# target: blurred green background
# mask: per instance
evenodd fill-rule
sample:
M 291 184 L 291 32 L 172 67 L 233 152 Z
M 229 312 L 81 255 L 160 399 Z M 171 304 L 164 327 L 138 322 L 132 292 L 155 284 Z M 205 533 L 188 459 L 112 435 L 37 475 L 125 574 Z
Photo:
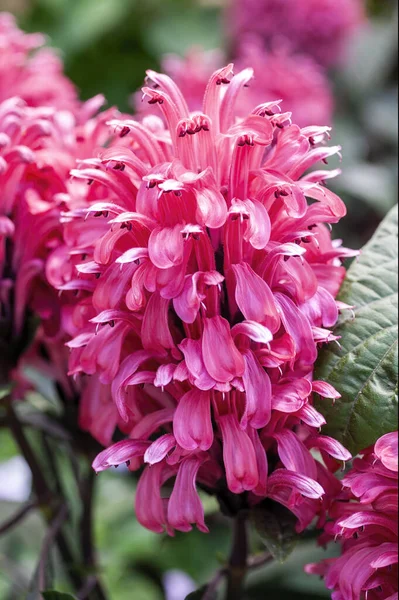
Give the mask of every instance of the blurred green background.
M 0 10 L 10 10 L 17 15 L 19 24 L 28 31 L 42 31 L 48 35 L 49 43 L 60 49 L 68 74 L 80 89 L 83 99 L 103 92 L 111 105 L 116 105 L 122 110 L 129 110 L 129 95 L 141 86 L 146 68 L 159 68 L 163 53 L 182 53 L 193 44 L 209 49 L 225 46 L 221 0 L 0 0 Z M 347 203 L 349 216 L 336 231 L 347 246 L 359 247 L 367 241 L 382 218 L 397 199 L 397 2 L 374 0 L 369 2 L 370 24 L 354 41 L 344 68 L 331 74 L 336 93 L 336 112 L 333 141 L 343 146 L 342 177 L 333 185 Z M 230 537 L 229 524 L 218 513 L 212 500 L 206 500 L 207 519 L 212 533 L 208 536 L 199 533 L 179 534 L 174 539 L 156 536 L 138 525 L 133 514 L 134 481 L 130 475 L 120 471 L 102 474 L 98 481 L 96 501 L 96 538 L 103 578 L 112 600 L 161 600 L 165 598 L 164 574 L 179 571 L 177 582 L 171 586 L 177 595 L 168 595 L 167 600 L 182 600 L 185 595 L 178 587 L 205 583 L 227 555 Z M 272 565 L 251 576 L 248 594 L 250 600 L 267 598 L 285 600 L 319 600 L 331 597 L 318 579 L 303 575 L 303 565 L 324 556 L 324 551 L 315 548 L 314 540 L 303 541 L 284 566 Z M 43 529 L 39 515 L 32 514 L 21 527 L 0 539 L 0 598 L 15 600 L 24 598 L 34 570 Z M 17 453 L 8 434 L 0 431 L 0 468 Z M 0 522 L 15 511 L 15 502 L 0 501 Z M 65 460 L 61 446 L 53 450 L 58 460 Z M 68 470 L 66 466 L 64 486 L 68 487 Z

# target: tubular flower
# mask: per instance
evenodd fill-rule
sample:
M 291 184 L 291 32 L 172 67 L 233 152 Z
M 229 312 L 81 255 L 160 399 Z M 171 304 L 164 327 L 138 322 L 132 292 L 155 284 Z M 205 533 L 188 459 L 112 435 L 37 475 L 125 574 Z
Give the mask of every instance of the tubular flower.
M 64 75 L 62 62 L 55 52 L 48 48 L 43 48 L 46 40 L 42 34 L 26 34 L 18 28 L 12 15 L 7 13 L 0 13 L 0 46 L 1 58 L 0 71 L 0 102 L 14 96 L 20 97 L 30 106 L 36 107 L 45 106 L 56 108 L 60 110 L 68 110 L 77 111 L 80 106 L 75 88 L 70 80 Z
M 137 491 L 136 510 L 139 521 L 154 531 L 189 530 L 193 524 L 205 531 L 203 510 L 197 496 L 196 483 L 219 495 L 240 494 L 243 505 L 250 506 L 266 496 L 289 507 L 298 516 L 298 530 L 306 528 L 317 513 L 322 521 L 331 497 L 336 493 L 334 476 L 310 454 L 316 447 L 329 464 L 350 459 L 350 454 L 332 439 L 317 434 L 324 421 L 313 405 L 313 392 L 332 399 L 338 393 L 325 382 L 311 382 L 318 344 L 335 339 L 328 328 L 337 321 L 338 307 L 335 298 L 345 273 L 339 259 L 352 254 L 331 240 L 328 226 L 345 215 L 345 206 L 337 196 L 321 184 L 331 173 L 321 170 L 306 174 L 314 164 L 340 152 L 321 144 L 329 128 L 313 127 L 302 129 L 290 123 L 290 114 L 280 113 L 278 101 L 260 105 L 242 120 L 236 120 L 235 104 L 239 93 L 253 73 L 248 69 L 233 77 L 232 64 L 213 73 L 206 89 L 202 112 L 190 113 L 180 90 L 168 76 L 147 72 L 155 86 L 142 89 L 148 100 L 163 111 L 167 128 L 157 116 L 146 116 L 141 123 L 133 120 L 112 120 L 109 126 L 121 136 L 121 145 L 114 143 L 92 160 L 85 160 L 72 173 L 75 180 L 87 182 L 86 208 L 72 206 L 64 215 L 66 248 L 74 260 L 74 272 L 59 288 L 78 292 L 80 298 L 72 313 L 78 332 L 70 342 L 70 374 L 97 374 L 102 385 L 110 385 L 113 399 L 130 437 L 107 449 L 93 462 L 96 472 L 126 461 L 132 471 L 147 463 Z M 170 489 L 169 479 L 175 481 L 171 496 L 165 499 L 163 488 Z
M 396 431 L 379 438 L 375 446 L 363 452 L 361 458 L 356 459 L 351 470 L 343 480 L 343 491 L 332 504 L 329 515 L 335 520 L 327 523 L 322 541 L 325 543 L 333 538 L 341 540 L 342 554 L 339 558 L 327 560 L 320 564 L 307 566 L 307 572 L 324 576 L 327 587 L 333 591 L 332 600 L 397 600 L 398 596 L 398 435 Z
M 244 34 L 256 34 L 261 36 L 268 46 L 276 42 L 284 41 L 289 44 L 292 50 L 309 56 L 321 64 L 328 66 L 334 66 L 344 56 L 346 47 L 355 30 L 366 21 L 364 0 L 291 0 L 247 0 L 243 1 L 235 0 L 226 16 L 228 30 L 232 32 L 232 40 L 240 40 Z
M 243 118 L 250 113 L 253 107 L 265 101 L 282 100 L 284 108 L 292 113 L 293 120 L 300 126 L 331 124 L 334 102 L 329 81 L 322 68 L 308 56 L 294 55 L 284 46 L 268 51 L 263 48 L 260 39 L 255 37 L 242 42 L 237 50 L 236 68 L 242 70 L 251 66 L 254 72 L 254 81 L 248 81 L 238 97 L 235 110 L 237 116 Z M 214 70 L 222 66 L 224 57 L 220 51 L 205 52 L 193 47 L 185 57 L 169 56 L 164 60 L 163 67 L 180 88 L 191 111 L 201 111 L 203 96 L 210 76 Z M 139 114 L 154 112 L 155 107 L 142 102 L 142 97 L 138 93 L 133 96 L 134 105 Z

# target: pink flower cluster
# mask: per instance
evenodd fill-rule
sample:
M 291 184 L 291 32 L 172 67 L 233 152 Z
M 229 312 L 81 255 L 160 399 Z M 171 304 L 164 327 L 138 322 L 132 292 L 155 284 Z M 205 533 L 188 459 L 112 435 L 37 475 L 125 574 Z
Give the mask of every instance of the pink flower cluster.
M 257 34 L 269 45 L 283 40 L 295 52 L 307 55 L 325 66 L 332 66 L 338 63 L 342 58 L 351 35 L 365 20 L 365 0 L 235 0 L 228 12 L 226 17 L 228 30 L 231 34 L 233 45 L 247 34 Z
M 207 530 L 196 484 L 219 495 L 237 493 L 248 506 L 268 497 L 289 507 L 298 518 L 298 530 L 303 530 L 318 514 L 323 525 L 326 510 L 338 487 L 332 472 L 351 455 L 336 441 L 318 433 L 325 421 L 312 405 L 313 394 L 335 399 L 339 394 L 325 382 L 311 381 L 319 344 L 335 340 L 329 328 L 335 325 L 341 305 L 334 300 L 345 274 L 340 259 L 353 254 L 332 241 L 328 227 L 346 213 L 344 203 L 322 183 L 337 172 L 310 169 L 340 151 L 323 145 L 330 128 L 292 126 L 289 114 L 280 112 L 279 102 L 262 103 L 244 118 L 236 120 L 236 101 L 254 74 L 247 68 L 233 77 L 232 64 L 213 73 L 207 85 L 201 112 L 190 113 L 182 93 L 169 77 L 150 71 L 144 93 L 151 105 L 159 105 L 166 121 L 150 114 L 140 122 L 129 119 L 112 120 L 109 127 L 120 136 L 93 158 L 82 160 L 72 174 L 77 185 L 84 181 L 86 194 L 64 198 L 70 209 L 63 214 L 65 243 L 55 254 L 59 289 L 79 294 L 69 316 L 78 334 L 70 341 L 70 374 L 96 374 L 103 385 L 111 387 L 112 396 L 129 437 L 100 453 L 93 465 L 97 472 L 127 462 L 131 471 L 146 465 L 137 489 L 136 510 L 138 521 L 155 532 L 189 531 L 194 523 L 202 532 Z M 318 449 L 329 468 L 313 458 L 312 449 Z
M 254 69 L 254 81 L 249 83 L 247 89 L 243 90 L 237 102 L 236 111 L 237 117 L 243 118 L 257 105 L 266 101 L 282 100 L 284 108 L 292 113 L 293 119 L 299 126 L 331 124 L 334 102 L 331 87 L 327 77 L 322 68 L 309 57 L 300 55 L 292 55 L 285 45 L 266 52 L 258 38 L 253 38 L 241 43 L 237 53 L 238 57 L 234 64 L 239 71 L 249 67 Z M 223 53 L 217 51 L 205 52 L 193 47 L 184 58 L 172 55 L 166 57 L 163 63 L 164 70 L 175 82 L 182 92 L 191 111 L 201 110 L 203 97 L 209 78 L 214 70 L 223 66 L 224 60 Z M 133 97 L 134 105 L 139 114 L 154 112 L 154 108 L 142 102 L 141 94 L 137 93 Z
M 71 81 L 64 75 L 62 62 L 55 52 L 48 48 L 43 48 L 46 38 L 41 34 L 26 34 L 17 27 L 13 16 L 8 13 L 0 13 L 0 102 L 17 95 L 30 106 L 37 107 L 47 106 L 61 110 L 77 111 L 80 105 L 75 88 Z
M 330 515 L 334 520 L 326 525 L 323 543 L 333 539 L 340 539 L 342 544 L 342 555 L 336 559 L 329 559 L 318 565 L 308 565 L 307 572 L 321 575 L 325 577 L 327 587 L 333 591 L 332 600 L 398 600 L 398 432 L 385 435 L 377 441 L 374 447 L 363 452 L 362 457 L 355 460 L 352 468 L 343 481 L 344 489 L 331 506 Z
M 59 222 L 59 214 L 54 201 L 54 195 L 64 184 L 71 164 L 61 164 L 58 173 L 50 157 L 48 141 L 56 134 L 57 122 L 51 109 L 28 108 L 21 99 L 12 98 L 0 104 L 0 302 L 3 327 L 8 327 L 10 336 L 17 337 L 23 330 L 28 303 L 32 311 L 36 313 L 46 322 L 54 315 L 52 305 L 57 296 L 56 292 L 47 284 L 44 275 L 44 264 L 50 248 L 62 234 Z
M 24 376 L 24 366 L 28 365 L 59 382 L 66 398 L 71 400 L 79 389 L 81 394 L 80 404 L 81 422 L 104 444 L 108 443 L 118 421 L 118 416 L 109 394 L 95 379 L 78 386 L 67 378 L 68 351 L 63 344 L 70 336 L 67 314 L 72 301 L 71 297 L 61 297 L 55 288 L 57 265 L 48 259 L 56 255 L 58 247 L 63 244 L 63 227 L 60 219 L 64 194 L 76 189 L 76 183 L 70 182 L 69 173 L 79 159 L 92 155 L 97 146 L 103 146 L 109 138 L 109 130 L 104 123 L 117 112 L 113 111 L 93 117 L 103 103 L 103 97 L 96 97 L 86 103 L 78 103 L 72 84 L 62 73 L 60 60 L 43 50 L 32 57 L 30 53 L 43 43 L 42 35 L 27 35 L 17 29 L 11 16 L 3 13 L 0 17 L 0 42 L 4 59 L 0 65 L 2 92 L 6 98 L 0 105 L 0 380 L 8 381 L 11 372 L 16 385 L 13 392 L 14 397 L 21 397 L 30 383 Z M 87 411 L 87 396 L 95 394 L 100 406 L 104 405 L 108 415 L 108 430 L 113 412 L 114 418 L 110 435 L 101 419 L 93 419 Z M 41 324 L 37 332 L 33 346 L 27 351 L 25 341 L 27 336 L 28 318 L 33 315 L 40 317 Z M 41 350 L 44 344 L 51 363 L 42 359 Z M 54 60 L 35 62 L 39 57 L 52 56 Z M 18 93 L 24 97 L 8 97 Z

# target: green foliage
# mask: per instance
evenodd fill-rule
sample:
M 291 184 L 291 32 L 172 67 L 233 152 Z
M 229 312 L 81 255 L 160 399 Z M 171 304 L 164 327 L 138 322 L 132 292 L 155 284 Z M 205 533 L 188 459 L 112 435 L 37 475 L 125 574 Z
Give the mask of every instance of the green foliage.
M 206 585 L 193 592 L 188 595 L 185 600 L 202 600 L 208 588 L 208 586 Z M 216 593 L 213 597 L 212 595 L 209 600 L 213 600 L 216 596 Z
M 293 513 L 281 505 L 270 501 L 266 501 L 254 508 L 251 513 L 251 519 L 256 531 L 267 549 L 276 561 L 280 563 L 284 563 L 295 548 L 299 538 L 295 531 L 295 527 L 297 520 Z
M 16 445 L 11 434 L 8 430 L 2 429 L 0 432 L 0 462 L 7 460 L 18 454 L 18 450 Z
M 44 591 L 40 594 L 43 596 L 44 600 L 76 600 L 76 597 L 69 594 L 64 593 L 53 590 L 46 590 L 48 591 Z
M 12 389 L 12 383 L 8 383 L 6 384 L 1 384 L 0 387 L 0 400 L 2 400 L 8 396 L 11 393 Z
M 340 346 L 332 344 L 320 355 L 315 377 L 329 382 L 343 395 L 333 407 L 324 400 L 319 402 L 317 407 L 327 420 L 325 433 L 339 440 L 354 454 L 374 443 L 383 434 L 397 429 L 398 383 L 398 332 L 397 315 L 398 215 L 396 206 L 388 215 L 364 249 L 359 259 L 351 265 L 338 299 L 354 307 L 355 319 L 348 310 L 334 332 L 341 337 Z

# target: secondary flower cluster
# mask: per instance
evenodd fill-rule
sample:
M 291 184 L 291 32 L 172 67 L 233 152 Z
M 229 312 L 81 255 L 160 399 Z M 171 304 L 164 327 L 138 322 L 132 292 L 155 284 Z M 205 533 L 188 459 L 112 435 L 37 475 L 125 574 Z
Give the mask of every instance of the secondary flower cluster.
M 111 385 L 112 396 L 130 437 L 101 452 L 93 464 L 97 472 L 127 462 L 132 471 L 147 463 L 137 489 L 136 512 L 139 522 L 154 531 L 190 530 L 192 523 L 207 531 L 195 482 L 216 493 L 242 494 L 248 506 L 267 496 L 289 507 L 298 516 L 298 530 L 303 530 L 319 514 L 321 521 L 338 484 L 328 469 L 315 459 L 310 451 L 317 448 L 332 471 L 351 456 L 337 441 L 318 433 L 325 421 L 312 405 L 313 393 L 333 399 L 339 394 L 325 382 L 311 381 L 318 345 L 335 339 L 328 328 L 336 323 L 340 306 L 334 298 L 346 273 L 339 260 L 351 253 L 332 240 L 327 226 L 345 215 L 344 203 L 322 183 L 337 172 L 309 169 L 340 151 L 322 144 L 330 129 L 323 127 L 300 128 L 291 124 L 289 114 L 281 113 L 278 101 L 260 105 L 244 118 L 236 120 L 236 99 L 254 75 L 249 68 L 233 76 L 232 64 L 213 73 L 206 89 L 202 112 L 190 113 L 181 91 L 167 76 L 148 71 L 149 86 L 142 89 L 149 102 L 162 110 L 167 127 L 160 118 L 150 115 L 141 122 L 128 119 L 110 121 L 110 128 L 121 136 L 93 159 L 83 160 L 72 173 L 74 180 L 86 182 L 86 193 L 77 204 L 72 193 L 64 216 L 66 245 L 58 253 L 59 288 L 79 294 L 70 318 L 79 332 L 71 341 L 70 374 L 97 374 L 102 385 Z
M 332 600 L 357 600 L 364 598 L 371 600 L 397 600 L 398 596 L 398 432 L 385 435 L 376 442 L 375 446 L 363 452 L 362 457 L 355 460 L 352 469 L 343 480 L 343 491 L 330 508 L 330 516 L 335 520 L 326 525 L 323 544 L 334 538 L 342 541 L 342 554 L 339 558 L 327 560 L 320 564 L 307 566 L 307 572 L 324 575 L 328 589 L 333 589 Z
M 45 37 L 41 34 L 26 34 L 17 27 L 13 16 L 8 13 L 0 13 L 0 51 L 1 55 L 0 72 L 0 101 L 16 96 L 24 100 L 29 106 L 40 107 L 47 106 L 61 110 L 77 110 L 80 105 L 74 85 L 64 74 L 62 61 L 53 50 L 43 47 L 45 43 Z
M 232 40 L 234 44 L 248 33 L 252 34 L 256 33 L 269 45 L 273 43 L 282 41 L 290 46 L 292 50 L 311 57 L 322 65 L 329 66 L 335 65 L 341 60 L 351 33 L 365 21 L 365 0 L 235 0 L 226 15 L 228 31 L 232 33 Z
M 291 112 L 295 123 L 302 127 L 309 125 L 325 125 L 331 123 L 334 104 L 331 88 L 324 70 L 308 56 L 300 55 L 292 55 L 286 46 L 276 47 L 272 50 L 265 50 L 261 41 L 255 37 L 242 42 L 237 50 L 236 69 L 241 70 L 250 67 L 254 69 L 254 81 L 247 84 L 247 88 L 241 92 L 237 102 L 236 111 L 237 116 L 244 117 L 257 105 L 266 101 L 282 100 L 284 108 Z M 203 97 L 209 78 L 214 71 L 225 63 L 225 59 L 221 51 L 205 52 L 193 47 L 184 58 L 172 55 L 166 57 L 163 62 L 164 71 L 172 78 L 182 91 L 190 110 L 201 110 Z M 142 102 L 141 93 L 133 95 L 134 106 L 140 114 L 154 112 L 154 108 Z
M 110 391 L 93 378 L 89 381 L 74 382 L 67 377 L 68 351 L 63 344 L 75 333 L 68 330 L 68 312 L 74 300 L 71 293 L 60 297 L 53 283 L 58 283 L 56 262 L 47 262 L 64 242 L 61 218 L 64 194 L 78 188 L 69 178 L 69 173 L 79 159 L 92 155 L 97 146 L 103 146 L 109 138 L 109 128 L 104 124 L 116 111 L 107 112 L 94 116 L 103 103 L 103 97 L 96 97 L 86 103 L 78 103 L 72 84 L 61 72 L 61 62 L 47 50 L 32 56 L 31 52 L 43 43 L 42 35 L 27 35 L 17 29 L 12 18 L 6 14 L 0 14 L 0 44 L 6 55 L 1 67 L 2 94 L 9 96 L 18 93 L 24 97 L 10 97 L 0 104 L 0 381 L 7 382 L 12 375 L 14 382 L 13 397 L 20 398 L 31 385 L 23 373 L 26 365 L 57 381 L 65 397 L 70 400 L 80 393 L 81 428 L 91 430 L 93 435 L 104 444 L 109 443 L 118 420 L 118 414 L 110 398 Z M 25 341 L 30 339 L 32 325 L 29 318 L 34 315 L 41 320 L 33 345 L 27 350 Z M 94 420 L 89 409 L 93 404 L 90 397 L 95 397 L 106 421 L 98 417 Z M 41 53 L 58 62 L 34 61 Z M 54 65 L 59 69 L 56 76 Z M 61 110 L 69 106 L 72 110 Z
M 54 194 L 67 178 L 69 165 L 64 166 L 63 172 L 59 173 L 51 165 L 46 144 L 56 130 L 54 115 L 49 109 L 35 108 L 28 108 L 20 98 L 12 98 L 0 104 L 0 305 L 1 341 L 6 345 L 19 337 L 24 327 L 28 303 L 32 310 L 48 322 L 53 315 L 52 304 L 57 295 L 53 289 L 46 283 L 44 275 L 44 261 L 55 238 L 61 236 L 59 217 L 54 201 Z M 4 347 L 2 354 L 4 360 L 11 357 Z M 36 235 L 30 235 L 34 229 Z

